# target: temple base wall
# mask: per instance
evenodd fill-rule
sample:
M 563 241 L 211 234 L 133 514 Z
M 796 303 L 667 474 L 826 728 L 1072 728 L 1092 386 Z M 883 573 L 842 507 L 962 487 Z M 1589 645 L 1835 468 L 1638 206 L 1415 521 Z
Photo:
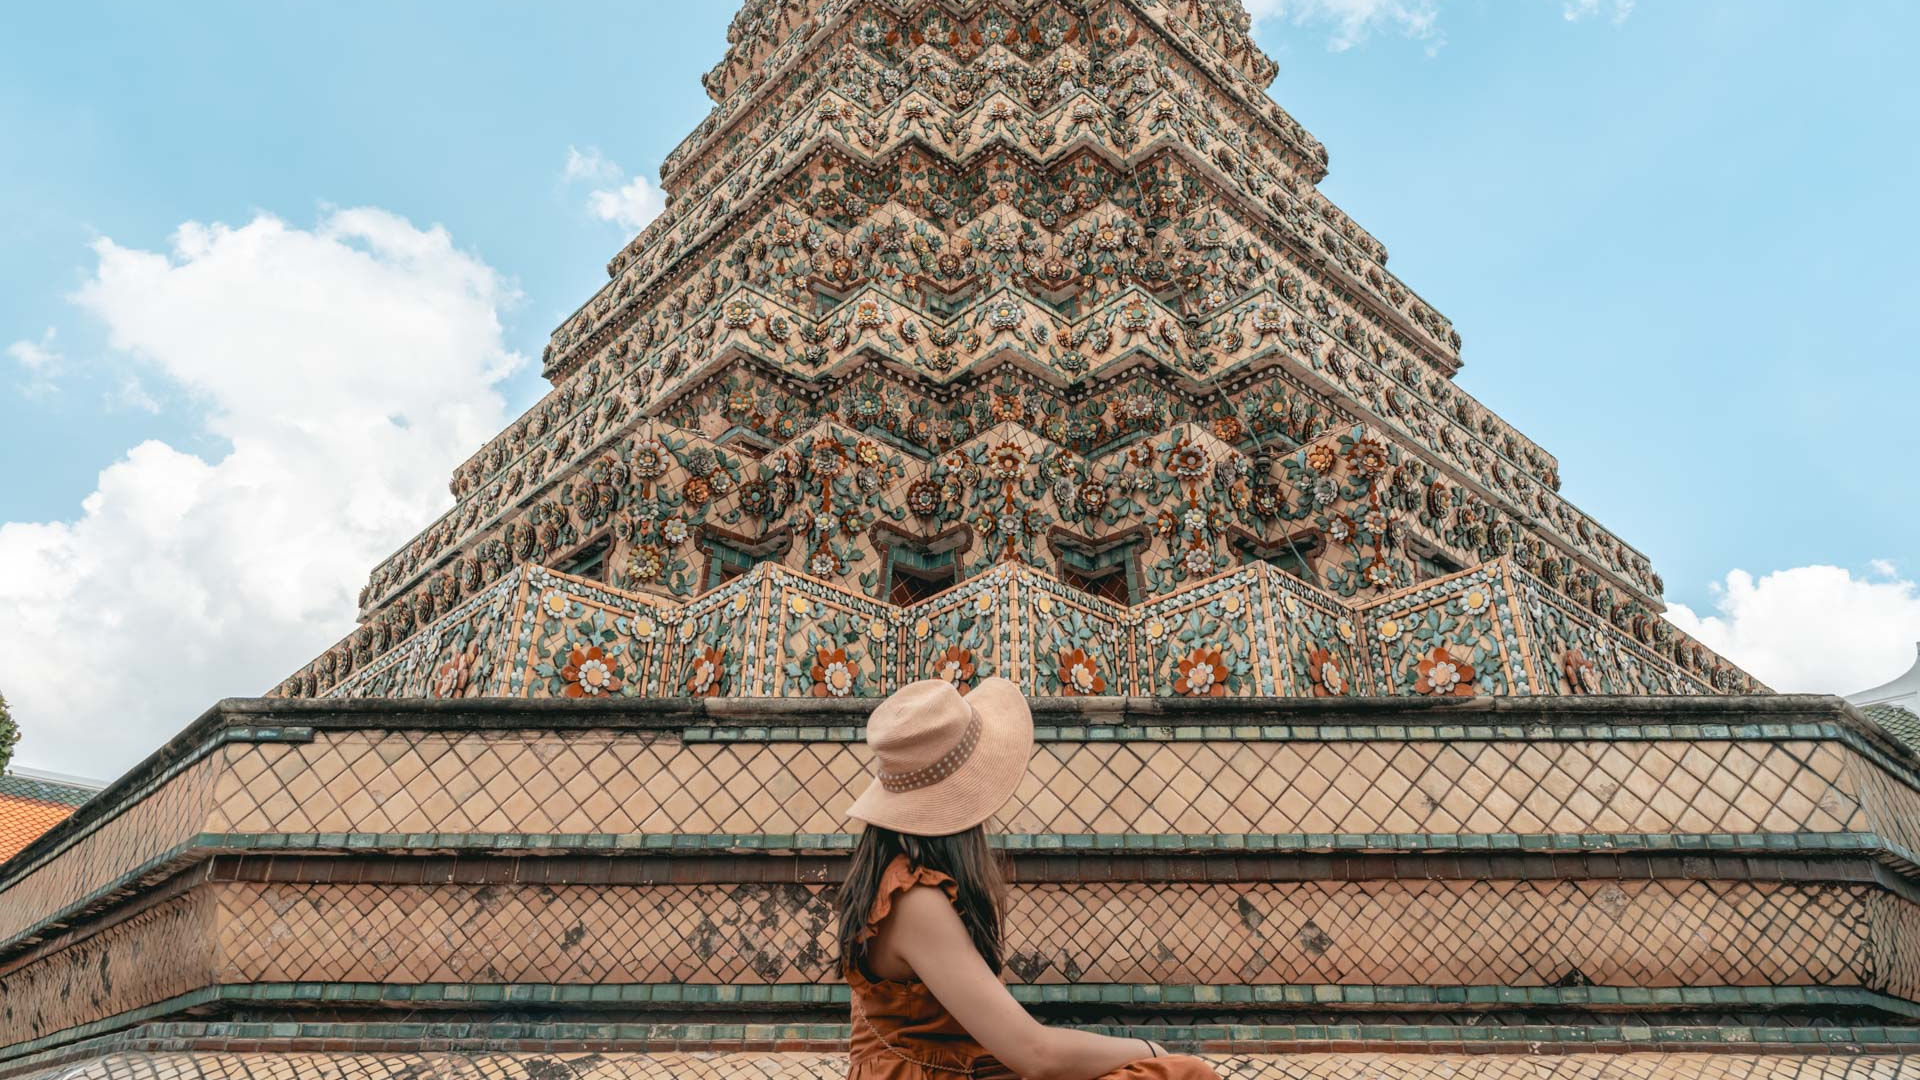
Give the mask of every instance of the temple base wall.
M 1613 1077 L 1899 1076 L 1920 1040 L 1920 896 L 1912 854 L 1920 773 L 1910 750 L 1829 698 L 1040 700 L 1031 772 L 998 822 L 1016 886 L 1008 913 L 1008 982 L 1049 1021 L 1144 1030 L 1172 1046 L 1215 1055 L 1230 1076 L 1580 1076 Z M 226 702 L 0 873 L 0 1076 L 396 1075 L 412 1068 L 449 1076 L 841 1075 L 847 990 L 836 977 L 830 898 L 853 840 L 840 815 L 867 778 L 861 702 L 603 700 Z

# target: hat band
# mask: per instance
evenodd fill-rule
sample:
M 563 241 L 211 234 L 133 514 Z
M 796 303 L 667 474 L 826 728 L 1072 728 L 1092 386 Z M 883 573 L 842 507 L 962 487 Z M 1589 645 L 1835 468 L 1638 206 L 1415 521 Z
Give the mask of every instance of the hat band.
M 968 759 L 978 743 L 982 730 L 980 715 L 975 712 L 960 740 L 936 762 L 922 768 L 900 773 L 879 772 L 878 779 L 886 790 L 892 792 L 904 792 L 926 787 L 943 780 L 954 772 Z

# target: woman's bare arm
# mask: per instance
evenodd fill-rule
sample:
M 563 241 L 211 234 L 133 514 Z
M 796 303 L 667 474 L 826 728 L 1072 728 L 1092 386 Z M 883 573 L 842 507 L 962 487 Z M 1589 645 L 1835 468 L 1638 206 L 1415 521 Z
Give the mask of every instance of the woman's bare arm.
M 1135 1038 L 1116 1038 L 1072 1029 L 1046 1027 L 1031 1016 L 987 965 L 943 892 L 936 887 L 918 887 L 906 891 L 895 904 L 886 936 L 890 949 L 908 964 L 940 1002 L 991 1055 L 1027 1080 L 1091 1080 L 1162 1049 Z

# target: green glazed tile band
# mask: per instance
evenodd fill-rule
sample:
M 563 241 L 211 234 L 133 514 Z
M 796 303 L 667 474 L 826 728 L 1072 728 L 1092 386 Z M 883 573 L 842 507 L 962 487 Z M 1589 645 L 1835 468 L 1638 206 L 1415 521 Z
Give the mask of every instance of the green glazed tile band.
M 1460 833 L 1344 834 L 1017 833 L 993 836 L 993 846 L 1008 851 L 1094 851 L 1130 853 L 1280 851 L 1393 851 L 1684 852 L 1704 854 L 1838 852 L 1883 852 L 1908 860 L 1912 854 L 1874 834 L 1863 832 L 1808 832 L 1804 833 L 1588 833 L 1566 834 Z M 189 846 L 218 851 L 393 850 L 547 851 L 554 850 L 709 853 L 719 851 L 851 851 L 857 833 L 634 833 L 630 834 L 408 833 L 275 833 L 271 834 L 201 834 Z

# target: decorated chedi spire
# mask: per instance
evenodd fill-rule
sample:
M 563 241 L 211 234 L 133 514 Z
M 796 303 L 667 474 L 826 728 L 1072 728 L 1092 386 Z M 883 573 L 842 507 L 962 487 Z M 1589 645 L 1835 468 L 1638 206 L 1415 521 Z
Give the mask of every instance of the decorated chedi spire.
M 609 262 L 609 282 L 556 330 L 543 361 L 554 391 L 455 472 L 455 507 L 370 576 L 360 629 L 282 687 L 286 695 L 875 695 L 912 678 L 1009 676 L 1036 695 L 1427 695 L 1739 692 L 1756 684 L 1659 618 L 1661 585 L 1646 558 L 1559 496 L 1559 462 L 1457 386 L 1461 340 L 1448 320 L 1387 270 L 1387 250 L 1317 191 L 1328 161 L 1322 145 L 1265 95 L 1275 73 L 1236 0 L 751 0 L 733 20 L 726 57 L 704 78 L 715 108 L 662 165 L 669 208 Z

